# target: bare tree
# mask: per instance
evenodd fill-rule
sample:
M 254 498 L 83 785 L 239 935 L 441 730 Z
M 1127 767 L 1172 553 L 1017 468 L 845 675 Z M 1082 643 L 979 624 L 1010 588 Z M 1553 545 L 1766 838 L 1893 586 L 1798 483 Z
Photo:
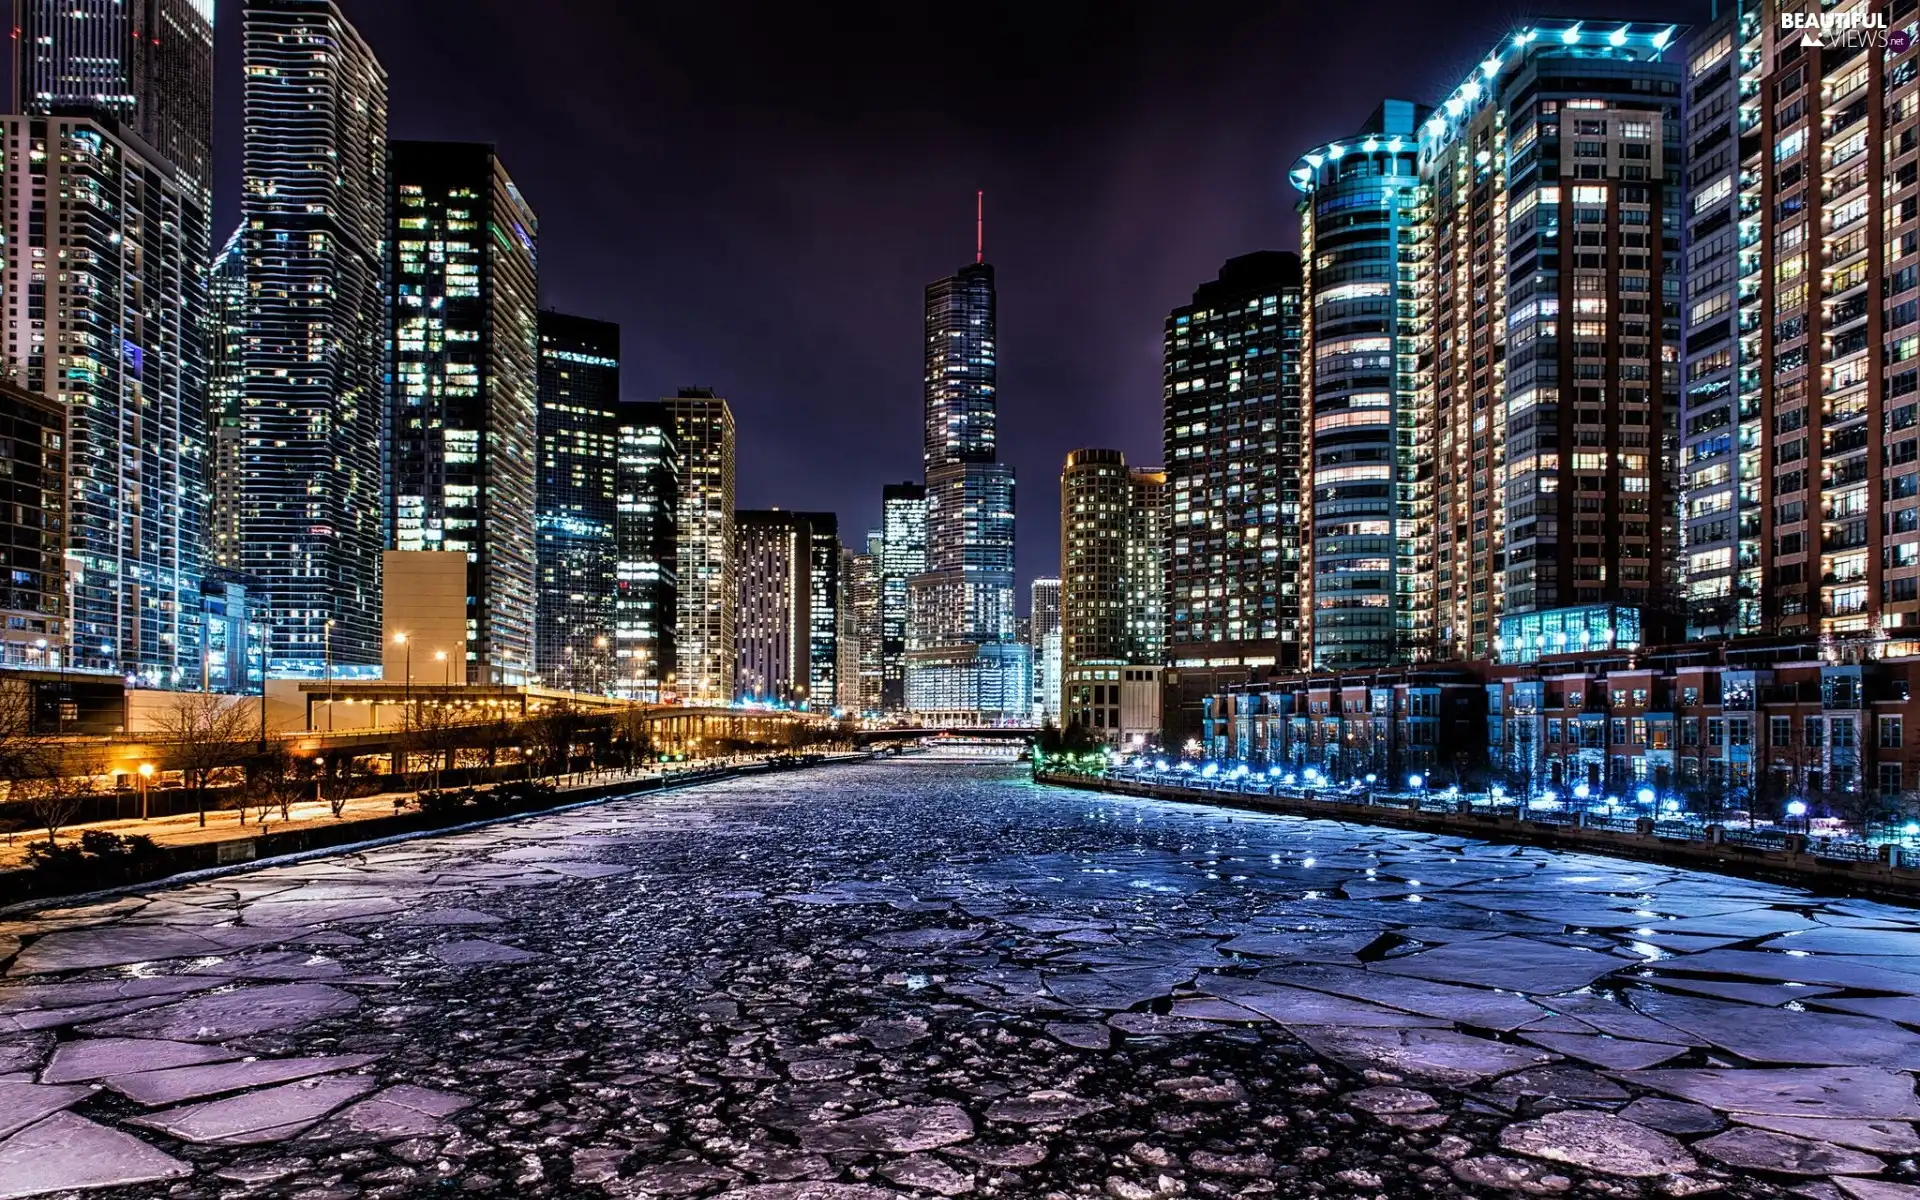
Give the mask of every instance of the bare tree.
M 98 791 L 97 780 L 101 765 L 95 756 L 68 756 L 67 747 L 56 741 L 45 741 L 29 758 L 25 792 L 27 802 L 39 825 L 47 830 L 49 848 L 54 845 L 59 831 L 74 821 Z
M 357 786 L 357 782 L 365 773 L 363 764 L 352 755 L 344 752 L 326 760 L 324 766 L 319 768 L 319 789 L 335 819 L 341 817 Z
M 173 766 L 180 771 L 184 786 L 195 803 L 200 825 L 204 827 L 211 790 L 217 778 L 247 758 L 254 719 L 246 707 L 219 693 L 179 693 L 171 706 L 160 711 L 154 722 L 157 739 L 167 744 L 167 752 Z
M 558 775 L 570 769 L 574 748 L 584 727 L 584 718 L 570 702 L 561 701 L 547 705 L 528 725 L 530 778 L 534 762 L 538 762 L 542 775 Z
M 615 720 L 616 744 L 625 770 L 632 771 L 655 752 L 651 734 L 651 723 L 644 708 L 636 705 L 620 712 Z

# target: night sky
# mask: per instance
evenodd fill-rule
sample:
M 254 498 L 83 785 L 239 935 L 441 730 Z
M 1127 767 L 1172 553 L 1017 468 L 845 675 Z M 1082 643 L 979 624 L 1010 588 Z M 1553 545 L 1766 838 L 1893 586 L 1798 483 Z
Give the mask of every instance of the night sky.
M 987 255 L 998 271 L 1001 454 L 1019 469 L 1019 584 L 1058 568 L 1058 468 L 1076 446 L 1118 446 L 1136 464 L 1159 464 L 1161 322 L 1230 256 L 1261 248 L 1298 248 L 1293 192 L 1283 176 L 1300 150 L 1352 133 L 1384 95 L 1431 101 L 1453 87 L 1500 37 L 1532 15 L 1702 22 L 1707 0 L 1515 5 L 1440 0 L 1411 3 L 1098 3 L 846 4 L 630 0 L 341 0 L 390 73 L 390 131 L 394 137 L 493 141 L 539 216 L 543 304 L 623 325 L 623 392 L 644 400 L 697 384 L 729 398 L 739 423 L 739 505 L 836 511 L 851 546 L 877 521 L 882 483 L 920 477 L 922 286 L 972 260 L 974 190 L 986 191 Z M 238 0 L 221 1 L 218 246 L 237 220 L 240 161 Z

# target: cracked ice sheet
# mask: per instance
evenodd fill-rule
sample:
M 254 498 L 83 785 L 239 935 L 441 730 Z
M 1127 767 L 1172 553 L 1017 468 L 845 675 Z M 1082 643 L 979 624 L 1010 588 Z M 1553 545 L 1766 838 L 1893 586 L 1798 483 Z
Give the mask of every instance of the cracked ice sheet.
M 73 1189 L 86 1189 L 160 1182 L 193 1174 L 191 1166 L 129 1135 L 66 1112 L 58 1112 L 0 1142 L 0 1200 Z
M 102 1035 L 144 1037 L 193 1042 L 217 1042 L 236 1037 L 306 1025 L 353 1011 L 361 1005 L 357 996 L 325 984 L 295 983 L 244 987 L 176 1002 L 90 1025 L 85 1032 Z
M 234 1097 L 181 1107 L 131 1119 L 130 1123 L 158 1130 L 184 1140 L 199 1143 L 251 1144 L 284 1140 L 297 1135 L 331 1112 L 375 1089 L 377 1081 L 364 1075 L 310 1079 L 245 1093 Z

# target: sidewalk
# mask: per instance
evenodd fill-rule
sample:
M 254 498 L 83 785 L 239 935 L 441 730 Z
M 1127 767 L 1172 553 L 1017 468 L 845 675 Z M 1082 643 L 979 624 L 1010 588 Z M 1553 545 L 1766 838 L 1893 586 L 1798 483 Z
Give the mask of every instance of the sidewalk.
M 204 829 L 196 813 L 75 824 L 61 829 L 59 840 L 64 843 L 77 841 L 85 831 L 102 830 L 124 835 L 144 834 L 162 847 L 216 843 L 317 826 L 340 824 L 393 815 L 397 799 L 404 808 L 410 808 L 415 791 L 394 791 L 349 799 L 340 817 L 334 817 L 327 802 L 308 800 L 290 805 L 288 818 L 283 820 L 277 807 L 270 810 L 264 822 L 255 822 L 257 809 L 250 808 L 243 813 L 236 809 L 208 810 Z M 661 773 L 655 770 L 627 771 L 612 770 L 563 776 L 557 790 L 563 793 L 622 782 L 654 779 Z M 0 840 L 0 871 L 26 866 L 28 845 L 35 842 L 45 843 L 45 830 L 22 829 Z

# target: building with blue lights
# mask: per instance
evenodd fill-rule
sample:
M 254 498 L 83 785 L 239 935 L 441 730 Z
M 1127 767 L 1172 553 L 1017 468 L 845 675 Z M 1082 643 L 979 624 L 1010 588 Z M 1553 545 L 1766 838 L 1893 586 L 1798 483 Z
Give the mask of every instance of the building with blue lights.
M 1432 312 L 1422 348 L 1423 397 L 1436 427 L 1436 635 L 1441 658 L 1477 660 L 1497 653 L 1501 615 L 1604 602 L 1670 613 L 1679 601 L 1678 381 L 1682 164 L 1679 67 L 1674 26 L 1551 22 L 1521 31 L 1497 47 L 1421 126 L 1420 162 L 1433 214 Z
M 1426 111 L 1408 101 L 1388 100 L 1352 138 L 1315 148 L 1298 159 L 1289 177 L 1304 194 L 1300 207 L 1304 267 L 1302 314 L 1305 470 L 1311 533 L 1302 543 L 1311 599 L 1303 611 L 1303 637 L 1313 669 L 1337 670 L 1427 661 L 1432 656 L 1435 612 L 1434 422 L 1422 418 L 1420 354 L 1431 302 L 1432 213 L 1427 185 L 1419 178 L 1418 132 Z

